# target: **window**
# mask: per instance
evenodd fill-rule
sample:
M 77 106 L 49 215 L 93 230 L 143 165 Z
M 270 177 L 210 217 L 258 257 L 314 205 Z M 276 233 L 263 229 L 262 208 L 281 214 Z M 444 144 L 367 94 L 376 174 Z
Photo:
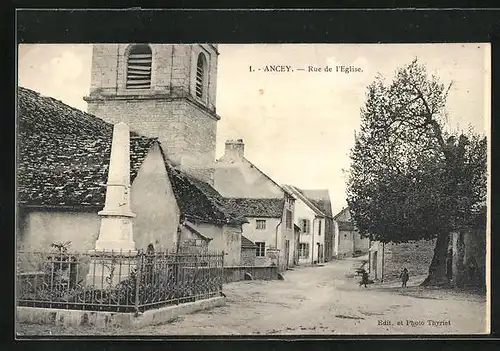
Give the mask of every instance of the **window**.
M 256 252 L 256 256 L 259 257 L 264 257 L 265 255 L 265 242 L 255 242 L 255 243 L 257 247 Z
M 256 229 L 262 230 L 266 229 L 266 220 L 256 220 Z
M 195 87 L 196 97 L 200 98 L 204 98 L 205 94 L 205 85 L 207 72 L 207 62 L 204 54 L 200 53 L 198 56 L 197 62 L 196 79 L 196 83 Z
M 302 232 L 302 233 L 307 234 L 311 233 L 310 232 L 310 220 L 306 219 L 301 219 L 300 221 L 300 225 Z
M 126 89 L 149 89 L 151 85 L 152 52 L 149 45 L 134 45 L 129 52 L 127 62 L 127 72 Z
M 285 213 L 285 218 L 286 228 L 291 229 L 293 225 L 293 223 L 292 212 L 290 210 L 286 210 Z
M 319 220 L 318 231 L 318 235 L 321 235 L 322 227 L 322 222 L 323 221 Z
M 299 258 L 307 259 L 309 256 L 309 244 L 307 243 L 300 243 L 299 246 Z

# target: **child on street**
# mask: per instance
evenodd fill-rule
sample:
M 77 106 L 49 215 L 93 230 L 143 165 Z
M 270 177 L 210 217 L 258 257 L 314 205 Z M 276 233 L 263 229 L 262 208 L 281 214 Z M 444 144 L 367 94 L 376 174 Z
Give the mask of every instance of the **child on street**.
M 362 278 L 360 283 L 360 287 L 362 284 L 366 288 L 368 283 L 369 277 L 369 275 L 367 271 L 363 269 L 362 274 Z
M 407 287 L 407 283 L 409 279 L 409 273 L 407 269 L 408 268 L 404 268 L 400 276 L 402 283 L 402 287 Z

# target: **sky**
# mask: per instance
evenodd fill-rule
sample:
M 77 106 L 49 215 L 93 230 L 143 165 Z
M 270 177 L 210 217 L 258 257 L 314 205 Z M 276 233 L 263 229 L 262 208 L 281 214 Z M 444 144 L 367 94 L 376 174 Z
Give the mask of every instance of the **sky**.
M 415 58 L 427 66 L 428 71 L 439 76 L 444 83 L 454 82 L 448 98 L 447 108 L 450 118 L 449 124 L 451 129 L 465 129 L 472 126 L 476 132 L 489 135 L 490 107 L 489 97 L 490 65 L 489 45 L 477 43 L 457 44 L 219 44 L 216 108 L 221 119 L 218 123 L 216 156 L 223 155 L 225 139 L 243 139 L 245 143 L 245 156 L 279 184 L 291 184 L 304 189 L 329 189 L 334 214 L 346 206 L 346 180 L 350 162 L 349 153 L 354 141 L 354 131 L 360 128 L 360 110 L 365 100 L 366 87 L 372 82 L 377 74 L 382 74 L 387 82 L 391 81 L 397 68 L 410 62 Z M 86 111 L 87 105 L 83 98 L 89 93 L 90 84 L 92 44 L 22 44 L 18 51 L 18 84 L 60 100 L 71 106 Z M 271 65 L 290 66 L 290 72 L 265 72 L 265 67 Z M 336 72 L 336 66 L 359 67 L 359 72 Z M 308 66 L 322 68 L 321 72 L 308 72 Z M 326 66 L 332 68 L 332 72 L 324 71 Z

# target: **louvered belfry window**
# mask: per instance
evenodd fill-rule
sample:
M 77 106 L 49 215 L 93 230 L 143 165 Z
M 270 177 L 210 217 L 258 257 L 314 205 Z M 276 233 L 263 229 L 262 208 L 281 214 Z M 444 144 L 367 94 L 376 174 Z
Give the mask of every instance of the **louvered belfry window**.
M 127 78 L 126 85 L 127 89 L 149 89 L 151 85 L 152 52 L 148 45 L 134 45 L 129 52 L 127 64 Z
M 204 98 L 204 88 L 206 69 L 206 60 L 203 53 L 199 53 L 197 62 L 196 81 L 196 96 L 200 98 Z

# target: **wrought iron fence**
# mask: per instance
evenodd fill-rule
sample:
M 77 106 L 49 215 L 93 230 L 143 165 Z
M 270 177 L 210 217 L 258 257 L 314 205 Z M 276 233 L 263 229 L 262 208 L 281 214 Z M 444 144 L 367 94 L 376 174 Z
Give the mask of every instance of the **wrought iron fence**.
M 44 252 L 30 252 L 22 251 L 17 253 L 17 305 L 21 306 L 123 312 L 142 312 L 150 309 L 220 296 L 223 282 L 223 253 L 205 251 L 192 253 L 160 252 L 98 252 L 92 253 Z

